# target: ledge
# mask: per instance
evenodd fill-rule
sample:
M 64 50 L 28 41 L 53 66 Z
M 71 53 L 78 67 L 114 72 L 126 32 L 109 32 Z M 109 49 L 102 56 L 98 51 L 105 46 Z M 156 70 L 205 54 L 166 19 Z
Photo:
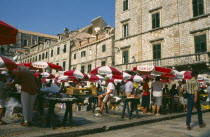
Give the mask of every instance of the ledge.
M 151 43 L 158 41 L 161 41 L 165 39 L 163 38 L 157 38 L 159 39 L 150 40 L 150 44 Z
M 187 21 L 192 21 L 202 18 L 208 17 L 210 14 L 206 14 L 198 16 L 188 19 L 190 20 Z
M 132 47 L 130 46 L 123 46 L 125 47 L 121 47 L 120 49 L 124 49 Z
M 126 22 L 130 20 L 130 18 L 123 20 L 120 22 L 122 23 Z
M 195 34 L 193 33 L 201 32 L 207 30 L 209 30 L 210 28 L 210 27 L 206 27 L 208 28 L 204 28 L 196 30 L 190 31 L 190 34 Z
M 150 13 L 157 10 L 162 9 L 162 6 L 149 10 L 149 14 Z

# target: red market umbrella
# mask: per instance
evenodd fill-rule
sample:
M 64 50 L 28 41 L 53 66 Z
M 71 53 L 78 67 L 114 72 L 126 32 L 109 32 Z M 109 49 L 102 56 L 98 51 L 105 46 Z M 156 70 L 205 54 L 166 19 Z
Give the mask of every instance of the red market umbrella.
M 58 80 L 69 80 L 71 78 L 68 76 L 59 76 L 54 79 Z
M 17 43 L 16 42 L 16 38 L 18 31 L 17 29 L 4 22 L 0 20 L 0 45 L 13 44 Z
M 107 66 L 102 66 L 98 67 L 94 69 L 89 73 L 95 75 L 97 74 L 102 75 L 107 75 L 111 74 L 116 75 L 122 75 L 122 72 L 118 70 L 115 68 Z
M 30 65 L 33 63 L 21 63 L 17 65 L 20 66 L 22 65 L 30 69 L 31 70 L 39 70 L 39 72 L 43 72 L 44 71 L 40 68 L 36 68 Z
M 161 75 L 169 73 L 173 72 L 172 71 L 172 69 L 168 68 L 161 67 L 155 66 L 138 66 L 136 67 L 135 68 L 134 66 L 133 71 L 136 71 L 140 73 L 141 74 L 150 74 Z
M 52 74 L 47 72 L 42 72 L 44 73 L 34 73 L 34 74 L 37 78 L 40 74 L 43 78 L 52 79 L 56 77 Z
M 86 79 L 86 80 L 90 78 L 85 74 L 77 70 L 68 70 L 70 71 L 66 71 L 65 70 L 64 75 L 68 76 L 72 79 Z
M 177 72 L 179 71 L 174 71 L 174 72 L 176 76 L 176 78 L 181 79 L 192 79 L 191 72 L 192 71 L 185 71 Z
M 35 62 L 31 63 L 31 66 L 30 67 L 41 69 L 45 69 L 48 68 L 58 70 L 62 70 L 62 67 L 61 66 L 46 62 Z
M 126 80 L 131 78 L 131 75 L 125 72 L 122 72 L 121 75 L 116 75 L 110 74 L 106 76 L 109 77 L 110 79 L 114 78 L 112 79 Z
M 100 80 L 104 80 L 104 77 L 103 77 L 99 75 L 90 75 L 89 78 L 90 83 L 91 82 L 95 82 Z
M 132 81 L 138 82 L 143 81 L 143 78 L 140 76 L 136 75 L 132 75 L 131 78 L 134 80 Z
M 4 57 L 0 56 L 0 68 L 6 68 L 11 71 L 17 68 L 19 66 L 17 64 L 10 60 Z

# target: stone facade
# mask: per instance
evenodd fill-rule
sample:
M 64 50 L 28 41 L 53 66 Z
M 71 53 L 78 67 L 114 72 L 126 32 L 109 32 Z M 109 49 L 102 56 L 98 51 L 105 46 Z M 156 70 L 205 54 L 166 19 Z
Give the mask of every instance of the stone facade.
M 191 59 L 193 63 L 186 61 L 185 65 L 190 64 L 198 63 L 196 57 L 191 57 L 191 56 L 195 55 L 195 49 L 194 36 L 206 34 L 206 44 L 207 48 L 206 52 L 210 52 L 210 0 L 204 0 L 204 14 L 196 17 L 193 16 L 193 11 L 192 0 L 132 0 L 128 0 L 128 10 L 123 11 L 123 0 L 116 0 L 115 27 L 116 25 L 115 38 L 115 47 L 121 49 L 120 52 L 116 52 L 116 58 L 115 62 L 117 67 L 122 70 L 129 69 L 137 65 L 155 65 L 168 67 L 177 66 L 183 61 L 176 62 L 175 56 L 177 59 L 182 56 L 189 55 Z M 161 59 L 158 60 L 153 58 L 153 45 L 161 43 Z M 158 12 L 160 15 L 160 27 L 152 29 L 152 15 Z M 122 59 L 123 46 L 128 46 L 129 54 L 129 60 L 128 64 L 123 64 Z M 123 24 L 128 23 L 128 31 L 129 35 L 123 38 Z M 204 62 L 209 63 L 208 57 L 204 57 Z M 135 60 L 131 60 L 134 55 Z M 164 58 L 168 58 L 167 60 Z M 187 58 L 183 59 L 186 60 Z
M 74 69 L 81 70 L 81 66 L 84 66 L 84 73 L 88 73 L 88 65 L 92 64 L 91 65 L 91 69 L 95 68 L 96 66 L 100 66 L 102 61 L 105 61 L 107 66 L 108 65 L 112 66 L 114 62 L 113 61 L 114 59 L 112 50 L 114 46 L 114 28 L 108 27 L 103 18 L 100 17 L 93 19 L 90 25 L 78 30 L 69 31 L 66 27 L 63 33 L 58 33 L 58 40 L 45 40 L 47 41 L 36 45 L 29 48 L 28 52 L 27 52 L 21 56 L 22 63 L 42 61 L 40 62 L 47 62 L 60 65 L 64 68 L 63 71 Z M 57 76 L 61 73 L 52 69 L 52 73 Z M 106 50 L 102 52 L 102 46 L 105 44 Z M 76 58 L 74 58 L 74 54 L 76 54 Z
M 24 53 L 27 48 L 31 47 L 40 43 L 42 43 L 46 41 L 47 40 L 56 40 L 57 38 L 57 36 L 50 35 L 41 33 L 34 32 L 22 30 L 18 30 L 18 31 L 17 37 L 16 44 L 5 45 L 1 45 L 1 47 L 0 54 L 12 60 L 13 60 L 13 57 L 18 55 Z M 15 58 L 15 61 L 19 62 L 21 60 L 17 60 L 17 58 Z

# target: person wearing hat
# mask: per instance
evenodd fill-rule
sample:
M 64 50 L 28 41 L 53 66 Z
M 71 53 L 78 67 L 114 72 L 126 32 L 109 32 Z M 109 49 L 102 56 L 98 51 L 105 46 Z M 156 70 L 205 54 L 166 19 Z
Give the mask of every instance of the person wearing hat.
M 107 88 L 106 92 L 98 96 L 98 107 L 95 109 L 100 111 L 94 115 L 96 116 L 102 116 L 102 113 L 104 109 L 105 105 L 105 103 L 106 103 L 116 94 L 115 91 L 115 87 L 113 83 L 111 83 L 109 78 L 107 76 L 105 79 L 105 83 L 107 86 Z

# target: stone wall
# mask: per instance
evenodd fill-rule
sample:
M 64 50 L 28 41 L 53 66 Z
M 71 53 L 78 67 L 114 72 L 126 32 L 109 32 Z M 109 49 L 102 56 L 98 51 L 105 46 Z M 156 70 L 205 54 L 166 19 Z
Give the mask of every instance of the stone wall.
M 161 58 L 171 57 L 190 54 L 195 54 L 194 40 L 194 36 L 201 34 L 206 34 L 207 38 L 207 51 L 210 52 L 210 37 L 209 33 L 210 23 L 210 0 L 204 0 L 205 4 L 205 14 L 199 17 L 193 17 L 192 6 L 192 1 L 190 0 L 185 1 L 181 0 L 129 0 L 129 7 L 127 11 L 123 11 L 122 8 L 123 0 L 116 0 L 116 21 L 115 19 L 116 32 L 115 47 L 120 48 L 126 45 L 130 45 L 129 52 L 129 63 L 132 63 L 131 57 L 134 56 L 138 63 L 139 62 L 149 60 L 153 60 L 153 44 L 161 43 Z M 152 29 L 152 14 L 156 12 L 160 12 L 160 28 L 156 29 Z M 122 24 L 126 21 L 129 25 L 129 36 L 126 38 L 122 38 Z M 118 67 L 122 62 L 122 55 L 120 52 L 116 54 L 116 59 L 115 61 Z M 132 69 L 131 67 L 126 69 Z

